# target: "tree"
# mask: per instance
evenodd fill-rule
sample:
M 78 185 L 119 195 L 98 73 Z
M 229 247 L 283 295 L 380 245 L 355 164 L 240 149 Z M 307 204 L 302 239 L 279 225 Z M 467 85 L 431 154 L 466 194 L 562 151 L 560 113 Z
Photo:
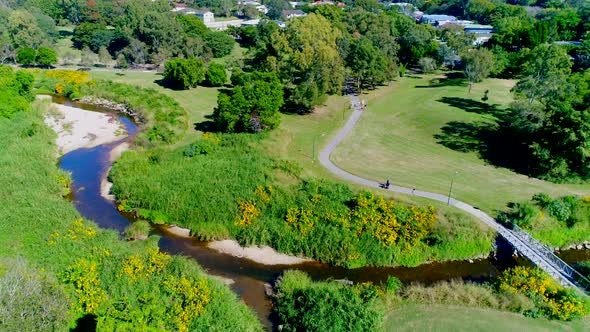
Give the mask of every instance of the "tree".
M 227 79 L 226 68 L 221 64 L 211 63 L 208 68 L 205 77 L 206 82 L 211 86 L 216 87 L 222 86 L 226 83 Z
M 84 47 L 81 52 L 81 57 L 80 61 L 82 65 L 87 66 L 91 66 L 95 64 L 97 60 L 97 57 L 95 53 L 91 51 L 89 47 Z
M 50 331 L 67 330 L 72 316 L 69 310 L 69 301 L 64 290 L 55 279 L 43 272 L 32 268 L 24 261 L 20 260 L 6 260 L 2 262 L 3 272 L 0 278 L 0 330 L 9 331 Z
M 537 100 L 543 100 L 548 98 L 552 98 L 559 94 L 562 89 L 566 87 L 565 82 L 567 75 L 570 73 L 572 64 L 569 59 L 569 55 L 561 47 L 554 45 L 540 45 L 535 48 L 528 57 L 523 66 L 523 73 L 525 77 L 519 81 L 514 88 L 514 92 L 518 95 L 526 97 L 531 104 Z
M 194 38 L 202 36 L 206 34 L 209 30 L 205 25 L 202 20 L 195 15 L 176 15 L 176 20 L 180 25 L 187 36 Z
M 278 78 L 275 73 L 269 73 L 253 72 L 255 73 L 239 74 L 231 79 L 235 83 L 235 87 L 229 92 L 221 92 L 218 96 L 218 105 L 215 109 L 213 115 L 213 119 L 220 130 L 227 132 L 258 132 L 273 129 L 279 125 L 280 119 L 279 109 L 281 108 L 284 102 L 283 97 L 283 88 Z
M 202 82 L 205 76 L 205 70 L 203 62 L 194 58 L 188 59 L 172 59 L 166 62 L 164 74 L 164 78 L 174 86 L 183 89 L 187 89 L 191 87 L 196 87 L 201 82 Z
M 37 65 L 48 67 L 52 65 L 57 63 L 57 57 L 56 53 L 53 49 L 44 47 L 40 47 L 37 51 L 36 60 Z
M 314 106 L 322 103 L 327 94 L 340 93 L 344 79 L 344 64 L 337 45 L 337 41 L 342 35 L 341 31 L 334 28 L 326 18 L 315 14 L 310 14 L 305 17 L 291 21 L 287 29 L 281 29 L 274 23 L 261 25 L 258 29 L 258 42 L 256 48 L 254 63 L 257 68 L 267 71 L 276 70 L 286 89 L 285 93 L 289 110 L 299 112 L 307 112 Z
M 492 52 L 483 48 L 475 50 L 471 50 L 467 52 L 463 55 L 462 61 L 464 65 L 464 73 L 467 78 L 469 82 L 469 91 L 470 93 L 474 84 L 481 81 L 489 76 L 490 72 L 494 69 L 494 56 Z
M 98 54 L 98 58 L 99 62 L 105 65 L 109 63 L 112 59 L 112 58 L 106 47 L 101 47 L 99 50 Z
M 13 46 L 17 48 L 28 47 L 37 48 L 48 41 L 47 35 L 40 29 L 34 17 L 29 12 L 21 10 L 17 10 L 10 13 L 8 24 L 8 31 L 12 40 Z
M 432 58 L 426 57 L 419 59 L 419 65 L 423 73 L 433 73 L 437 68 L 438 67 L 436 61 Z
M 268 11 L 267 16 L 274 20 L 283 18 L 282 17 L 282 11 L 290 8 L 290 4 L 285 0 L 269 0 L 265 2 L 265 3 L 269 10 Z
M 388 76 L 388 67 L 387 62 L 383 54 L 366 38 L 360 38 L 353 43 L 347 58 L 347 66 L 352 70 L 352 76 L 357 79 L 357 85 L 359 93 L 360 93 L 363 84 L 369 84 L 373 87 L 378 84 L 385 82 Z
M 17 52 L 16 60 L 18 64 L 25 65 L 33 65 L 35 62 L 35 58 L 36 60 L 37 53 L 33 48 L 29 47 L 20 48 Z
M 235 40 L 225 33 L 217 31 L 207 33 L 203 38 L 206 46 L 211 50 L 215 58 L 220 58 L 224 56 L 229 55 L 233 49 L 235 45 Z
M 118 68 L 122 68 L 124 69 L 128 68 L 128 63 L 125 57 L 121 52 L 117 57 L 116 60 L 116 65 Z

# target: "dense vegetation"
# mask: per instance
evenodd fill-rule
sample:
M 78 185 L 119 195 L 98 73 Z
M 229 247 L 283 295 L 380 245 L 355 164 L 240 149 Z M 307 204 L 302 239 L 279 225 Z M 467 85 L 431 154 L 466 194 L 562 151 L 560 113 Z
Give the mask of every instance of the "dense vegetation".
M 566 289 L 556 284 L 552 278 L 537 268 L 516 267 L 505 271 L 490 283 L 484 284 L 467 283 L 460 281 L 440 282 L 432 286 L 412 285 L 403 285 L 395 278 L 390 277 L 384 285 L 376 286 L 368 283 L 349 285 L 334 281 L 330 282 L 313 282 L 305 273 L 298 271 L 287 271 L 277 282 L 274 296 L 276 313 L 280 323 L 286 331 L 311 330 L 340 331 L 344 329 L 354 331 L 379 330 L 383 328 L 382 321 L 384 312 L 409 306 L 424 305 L 467 306 L 473 308 L 485 308 L 513 312 L 530 317 L 544 317 L 555 320 L 573 320 L 589 313 L 590 305 L 588 299 L 570 289 Z M 476 316 L 467 320 L 480 319 Z
M 305 273 L 298 271 L 286 271 L 277 283 L 275 298 L 275 311 L 284 331 L 374 331 L 380 327 L 383 317 L 383 311 L 379 299 L 384 294 L 383 290 L 370 284 L 361 284 L 349 286 L 335 282 L 320 282 L 314 283 Z
M 122 210 L 136 210 L 139 215 L 155 222 L 179 224 L 190 228 L 195 236 L 205 240 L 229 238 L 237 238 L 243 245 L 266 244 L 286 253 L 301 254 L 334 264 L 349 266 L 374 265 L 401 265 L 414 266 L 427 261 L 457 259 L 487 254 L 490 250 L 492 233 L 479 228 L 476 222 L 458 215 L 441 213 L 425 207 L 409 206 L 364 193 L 355 194 L 347 186 L 308 179 L 299 180 L 297 167 L 293 164 L 274 161 L 252 144 L 263 137 L 255 136 L 206 134 L 203 138 L 186 147 L 170 150 L 135 151 L 125 154 L 114 166 L 110 176 L 114 183 L 113 191 L 119 200 Z M 296 178 L 298 184 L 286 186 L 277 181 L 278 176 Z
M 144 242 L 128 243 L 120 240 L 118 233 L 99 229 L 92 222 L 81 219 L 73 205 L 64 197 L 68 192 L 69 179 L 55 164 L 54 134 L 42 123 L 42 110 L 48 105 L 36 104 L 32 109 L 14 114 L 11 119 L 0 117 L 0 138 L 3 143 L 0 147 L 0 185 L 3 204 L 0 208 L 0 219 L 13 221 L 0 223 L 0 243 L 3 249 L 0 254 L 0 330 L 9 329 L 45 331 L 61 330 L 76 325 L 75 321 L 83 316 L 85 321 L 94 321 L 98 330 L 112 330 L 116 327 L 125 330 L 148 329 L 169 330 L 191 330 L 216 329 L 261 330 L 258 321 L 244 305 L 238 303 L 234 294 L 219 282 L 209 279 L 197 265 L 185 258 L 170 256 L 158 251 L 156 237 Z
M 582 243 L 590 239 L 590 199 L 587 197 L 567 196 L 556 198 L 555 199 L 545 194 L 535 194 L 530 202 L 522 202 L 512 203 L 510 210 L 500 215 L 501 220 L 514 223 L 528 231 L 536 238 L 542 242 L 553 247 L 565 247 L 569 245 Z

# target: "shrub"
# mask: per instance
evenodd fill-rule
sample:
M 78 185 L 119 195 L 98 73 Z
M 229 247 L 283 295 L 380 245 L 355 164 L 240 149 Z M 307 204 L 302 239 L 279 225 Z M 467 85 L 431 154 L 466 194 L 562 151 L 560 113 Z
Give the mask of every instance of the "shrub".
M 519 266 L 505 271 L 498 277 L 496 284 L 499 291 L 516 294 L 523 294 L 532 300 L 538 309 L 538 313 L 551 319 L 570 320 L 590 312 L 590 304 L 588 300 L 578 295 L 574 289 L 566 289 L 558 284 L 547 274 L 538 268 L 530 268 Z
M 232 50 L 235 45 L 235 40 L 227 34 L 223 32 L 217 31 L 213 31 L 205 34 L 203 38 L 206 47 L 210 49 L 212 53 L 215 58 L 220 58 L 230 54 Z
M 33 65 L 35 62 L 37 54 L 37 51 L 32 48 L 28 47 L 26 47 L 18 50 L 16 59 L 17 63 L 21 64 L 22 65 Z
M 138 240 L 147 238 L 151 229 L 149 222 L 143 220 L 139 220 L 134 222 L 125 229 L 124 233 L 126 240 Z
M 517 225 L 524 228 L 531 228 L 533 222 L 537 219 L 540 211 L 534 205 L 527 203 L 516 203 L 513 208 L 514 212 L 510 214 L 512 221 Z
M 170 82 L 174 86 L 183 89 L 187 89 L 191 87 L 195 87 L 205 79 L 205 70 L 203 61 L 195 58 L 190 58 L 188 59 L 170 59 L 165 65 L 164 78 Z
M 376 287 L 369 284 L 363 284 L 348 286 L 335 282 L 312 283 L 307 275 L 301 272 L 287 271 L 278 283 L 275 301 L 275 310 L 284 331 L 370 331 L 375 330 L 380 326 L 383 314 L 378 308 L 377 302 L 380 292 Z
M 227 78 L 226 69 L 222 64 L 212 63 L 209 66 L 205 76 L 206 81 L 209 86 L 217 87 L 222 86 L 227 82 Z
M 437 68 L 438 67 L 436 61 L 433 59 L 428 57 L 424 57 L 419 60 L 419 65 L 422 70 L 423 73 L 430 73 L 434 72 Z
M 44 47 L 40 47 L 37 51 L 37 54 L 35 60 L 38 65 L 43 66 L 50 66 L 57 63 L 57 55 L 56 53 L 53 49 Z

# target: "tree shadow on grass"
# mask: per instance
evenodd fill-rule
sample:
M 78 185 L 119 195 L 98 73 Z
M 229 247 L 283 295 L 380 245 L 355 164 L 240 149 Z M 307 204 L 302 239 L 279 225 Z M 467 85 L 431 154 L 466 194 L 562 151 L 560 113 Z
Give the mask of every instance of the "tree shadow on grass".
M 427 85 L 418 85 L 414 87 L 418 88 L 434 88 L 452 86 L 467 87 L 468 83 L 462 73 L 458 73 L 448 73 L 443 77 L 432 78 Z
M 508 111 L 505 109 L 501 109 L 498 104 L 490 104 L 471 99 L 466 98 L 454 97 L 443 97 L 437 100 L 437 101 L 448 105 L 454 107 L 458 108 L 467 112 L 481 114 L 489 114 L 494 116 L 498 118 L 498 120 L 503 121 L 508 114 Z
M 487 163 L 494 166 L 507 168 L 519 173 L 527 174 L 529 170 L 528 165 L 529 155 L 528 148 L 524 145 L 517 142 L 523 142 L 513 130 L 503 123 L 485 121 L 469 122 L 451 121 L 441 128 L 441 132 L 433 136 L 438 143 L 452 150 L 466 153 L 471 152 L 475 152 Z
M 213 120 L 213 115 L 207 115 L 205 116 L 206 120 L 199 122 L 194 123 L 194 128 L 196 131 L 217 133 L 221 132 L 218 127 L 216 123 Z
M 164 88 L 173 90 L 177 91 L 181 91 L 188 90 L 177 84 L 171 81 L 164 78 L 160 78 L 162 79 L 157 79 L 153 82 Z

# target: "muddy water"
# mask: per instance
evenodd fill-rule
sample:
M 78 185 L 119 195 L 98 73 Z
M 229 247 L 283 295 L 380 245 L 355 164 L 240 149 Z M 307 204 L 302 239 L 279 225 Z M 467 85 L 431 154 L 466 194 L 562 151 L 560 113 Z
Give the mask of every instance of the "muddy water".
M 316 262 L 312 262 L 290 266 L 269 266 L 256 263 L 249 260 L 220 253 L 206 247 L 206 243 L 191 239 L 179 238 L 156 227 L 153 232 L 161 236 L 160 245 L 162 250 L 171 254 L 184 255 L 194 259 L 211 274 L 231 279 L 235 282 L 230 286 L 248 305 L 254 309 L 263 323 L 270 329 L 273 325 L 270 319 L 271 303 L 265 294 L 264 283 L 272 282 L 286 269 L 298 269 L 306 271 L 316 280 L 327 279 L 345 279 L 356 281 L 384 282 L 390 274 L 405 282 L 418 282 L 429 284 L 437 281 L 459 278 L 467 280 L 482 281 L 494 276 L 501 270 L 524 262 L 509 255 L 496 258 L 427 264 L 412 268 L 401 267 L 393 268 L 380 268 L 368 267 L 348 270 L 343 268 L 330 266 Z M 100 194 L 101 181 L 111 165 L 109 155 L 111 150 L 123 141 L 91 148 L 72 151 L 61 158 L 59 166 L 72 174 L 73 184 L 73 201 L 82 216 L 95 222 L 101 227 L 123 231 L 133 220 L 133 216 L 119 212 L 113 202 L 104 199 Z M 566 251 L 560 255 L 569 263 L 581 260 L 590 260 L 590 251 Z M 132 140 L 138 128 L 132 121 L 124 117 L 118 119 L 124 124 L 130 136 L 122 141 Z M 74 103 L 63 99 L 54 101 L 93 111 L 107 111 L 99 107 Z M 498 248 L 503 248 L 505 244 L 498 242 Z

